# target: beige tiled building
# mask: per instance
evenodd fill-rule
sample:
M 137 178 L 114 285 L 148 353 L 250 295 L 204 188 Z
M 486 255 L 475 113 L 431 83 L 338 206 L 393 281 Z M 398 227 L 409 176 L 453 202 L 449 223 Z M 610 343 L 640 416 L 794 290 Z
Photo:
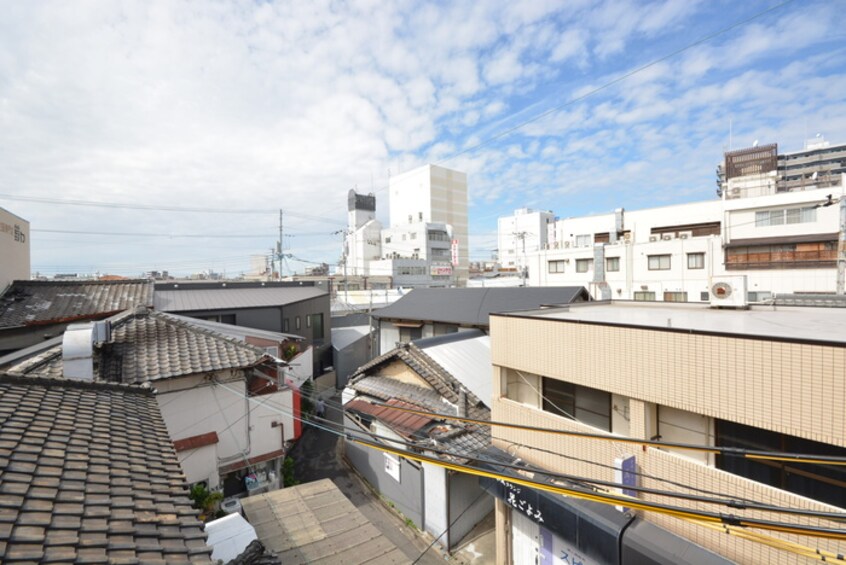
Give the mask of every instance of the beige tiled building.
M 492 420 L 532 426 L 610 434 L 664 442 L 846 456 L 846 313 L 843 309 L 762 307 L 745 310 L 712 309 L 705 306 L 614 302 L 491 316 L 493 379 Z M 638 486 L 682 492 L 718 492 L 731 499 L 750 499 L 770 505 L 841 513 L 846 505 L 846 468 L 744 458 L 494 427 L 494 444 L 533 465 L 556 472 L 615 482 L 615 460 L 635 456 Z M 674 517 L 651 512 L 639 516 L 724 557 L 742 563 L 804 563 L 806 557 Z M 841 522 L 760 511 L 755 512 L 640 493 L 639 499 L 739 516 L 846 530 Z M 514 541 L 525 536 L 513 528 L 526 521 L 503 501 L 496 503 L 499 562 L 522 562 Z M 846 542 L 754 530 L 747 531 L 825 551 L 846 554 Z

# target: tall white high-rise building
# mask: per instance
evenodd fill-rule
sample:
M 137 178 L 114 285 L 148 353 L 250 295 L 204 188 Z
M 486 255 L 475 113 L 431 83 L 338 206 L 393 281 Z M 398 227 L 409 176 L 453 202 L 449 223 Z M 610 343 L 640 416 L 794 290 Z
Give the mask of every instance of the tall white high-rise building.
M 442 224 L 449 229 L 452 242 L 457 242 L 457 257 L 445 252 L 438 246 L 434 249 L 422 250 L 433 247 L 427 243 L 420 246 L 420 256 L 429 259 L 431 273 L 446 273 L 449 266 L 453 266 L 453 280 L 457 286 L 466 286 L 469 263 L 467 177 L 465 173 L 430 164 L 390 178 L 389 187 L 389 203 L 391 231 L 398 234 L 401 240 L 403 229 L 410 233 L 420 231 L 420 224 Z M 392 233 L 391 241 L 396 242 Z M 434 253 L 438 256 L 427 256 Z

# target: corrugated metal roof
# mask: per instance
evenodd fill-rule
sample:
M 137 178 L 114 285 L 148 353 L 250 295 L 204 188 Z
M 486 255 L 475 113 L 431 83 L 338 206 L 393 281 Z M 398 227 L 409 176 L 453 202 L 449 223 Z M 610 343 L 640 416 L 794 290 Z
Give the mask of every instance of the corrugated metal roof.
M 344 406 L 345 410 L 357 412 L 370 415 L 388 425 L 395 431 L 405 436 L 409 437 L 433 421 L 431 418 L 407 412 L 395 410 L 361 400 L 356 399 L 349 402 Z M 419 407 L 393 399 L 386 401 L 386 405 L 408 408 L 419 409 Z
M 376 528 L 328 478 L 308 483 L 249 497 L 241 500 L 246 516 L 266 548 L 276 554 L 282 563 L 341 563 L 353 565 L 368 563 L 407 563 L 409 558 Z
M 450 337 L 446 339 L 436 338 L 426 344 L 427 340 L 418 340 L 413 343 L 474 394 L 487 406 L 491 407 L 492 387 L 492 373 L 490 337 L 477 331 L 471 332 L 460 332 L 439 337 Z
M 536 309 L 543 305 L 560 305 L 589 300 L 589 295 L 583 287 L 566 287 L 475 288 L 421 288 L 415 289 L 393 304 L 373 312 L 374 317 L 384 319 L 431 321 L 437 322 L 477 326 L 489 326 L 489 314 L 515 311 Z
M 276 287 L 240 288 L 235 286 L 226 288 L 173 290 L 156 290 L 154 297 L 155 308 L 160 311 L 169 312 L 181 312 L 263 307 L 278 307 L 321 296 L 328 296 L 326 291 L 316 287 Z
M 152 306 L 153 298 L 153 283 L 149 281 L 132 280 L 134 281 L 15 281 L 0 297 L 0 329 L 103 318 L 137 306 Z

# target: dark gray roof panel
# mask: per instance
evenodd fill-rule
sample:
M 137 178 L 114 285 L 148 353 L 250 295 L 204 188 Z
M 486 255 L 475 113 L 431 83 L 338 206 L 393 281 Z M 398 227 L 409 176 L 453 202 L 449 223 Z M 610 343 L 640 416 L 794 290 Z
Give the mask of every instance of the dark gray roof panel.
M 278 307 L 322 296 L 327 296 L 327 292 L 317 287 L 306 286 L 300 287 L 276 287 L 240 288 L 235 286 L 228 288 L 199 289 L 177 290 L 156 290 L 154 300 L 156 310 L 167 312 L 184 312 L 266 307 Z
M 504 288 L 421 288 L 415 289 L 391 305 L 374 311 L 373 316 L 377 318 L 390 319 L 428 321 L 475 326 L 489 326 L 489 314 L 506 312 L 536 309 L 543 305 L 562 305 L 588 299 L 587 291 L 582 287 L 526 287 Z
M 153 285 L 151 281 L 129 280 L 127 281 L 15 281 L 0 298 L 0 329 L 24 326 L 41 325 L 102 318 L 138 306 L 153 306 Z
M 0 460 L 2 523 L 0 530 L 0 563 L 13 561 L 211 563 L 203 527 L 189 501 L 186 482 L 155 398 L 148 390 L 121 385 L 107 385 L 59 379 L 23 378 L 0 374 Z

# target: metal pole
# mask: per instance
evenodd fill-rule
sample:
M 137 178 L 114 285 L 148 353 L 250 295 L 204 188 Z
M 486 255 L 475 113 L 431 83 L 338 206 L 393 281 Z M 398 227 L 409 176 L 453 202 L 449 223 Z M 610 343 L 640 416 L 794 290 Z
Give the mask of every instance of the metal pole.
M 282 257 L 284 247 L 283 242 L 284 233 L 283 226 L 283 211 L 281 208 L 279 211 L 279 237 L 278 248 L 277 252 L 279 264 L 279 278 L 280 280 L 284 277 L 283 266 L 283 255 Z
M 840 209 L 839 234 L 837 262 L 837 277 L 836 292 L 839 296 L 846 294 L 846 196 L 841 196 L 839 205 Z

